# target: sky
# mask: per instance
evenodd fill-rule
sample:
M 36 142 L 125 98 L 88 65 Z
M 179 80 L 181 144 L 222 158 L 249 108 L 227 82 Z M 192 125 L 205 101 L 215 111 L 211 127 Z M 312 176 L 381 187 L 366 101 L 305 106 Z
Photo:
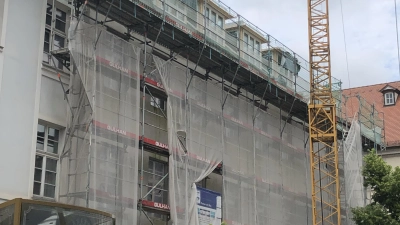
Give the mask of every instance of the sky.
M 342 14 L 340 0 L 329 1 L 331 53 L 332 76 L 341 80 L 343 89 L 400 80 L 397 52 L 395 9 L 393 0 L 342 0 L 343 15 Z M 277 39 L 302 57 L 308 60 L 308 29 L 307 0 L 222 0 L 225 4 L 252 23 Z M 349 70 L 347 69 L 344 33 L 347 47 L 348 63 Z M 400 0 L 397 0 L 397 7 L 400 13 Z M 342 15 L 344 19 L 342 24 Z

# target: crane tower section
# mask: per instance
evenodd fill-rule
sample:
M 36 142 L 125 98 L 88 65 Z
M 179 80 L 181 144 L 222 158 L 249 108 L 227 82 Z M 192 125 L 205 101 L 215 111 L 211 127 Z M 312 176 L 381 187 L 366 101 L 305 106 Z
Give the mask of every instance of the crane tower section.
M 310 99 L 308 107 L 309 118 L 310 152 L 311 180 L 313 225 L 340 225 L 340 196 L 338 162 L 338 152 L 336 122 L 336 108 L 335 101 L 332 95 L 332 87 L 330 58 L 329 25 L 328 0 L 308 0 L 309 49 L 310 75 Z

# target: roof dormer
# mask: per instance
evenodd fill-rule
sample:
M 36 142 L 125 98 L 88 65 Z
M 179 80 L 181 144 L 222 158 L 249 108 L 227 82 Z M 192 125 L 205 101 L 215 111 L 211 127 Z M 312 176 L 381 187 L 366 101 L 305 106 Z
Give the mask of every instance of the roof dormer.
M 384 101 L 383 100 L 384 106 L 388 106 L 395 105 L 400 92 L 398 89 L 393 87 L 389 85 L 386 85 L 385 87 L 380 90 L 380 91 L 383 95 Z
M 204 13 L 204 6 L 206 6 L 205 9 L 205 15 L 207 19 L 207 24 L 209 30 L 210 28 L 213 32 L 217 32 L 214 29 L 220 27 L 218 28 L 224 29 L 225 20 L 234 18 L 235 17 L 231 14 L 229 9 L 223 5 L 223 3 L 216 1 L 213 0 L 205 2 L 204 0 L 200 0 L 199 3 L 199 8 L 201 13 Z

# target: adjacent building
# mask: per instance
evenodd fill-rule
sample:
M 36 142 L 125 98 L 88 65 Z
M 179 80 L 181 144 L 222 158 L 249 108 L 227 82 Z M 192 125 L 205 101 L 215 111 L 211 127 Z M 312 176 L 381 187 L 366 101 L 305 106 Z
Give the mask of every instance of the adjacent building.
M 360 110 L 358 109 L 363 109 L 365 104 L 356 101 L 357 98 L 363 98 L 367 104 L 373 105 L 375 112 L 370 117 L 378 115 L 385 120 L 384 121 L 383 126 L 384 130 L 381 132 L 385 138 L 385 144 L 386 148 L 385 151 L 378 151 L 382 149 L 377 149 L 379 154 L 392 166 L 400 166 L 399 156 L 400 150 L 400 133 L 398 127 L 400 126 L 400 122 L 397 115 L 400 110 L 400 106 L 398 101 L 400 82 L 392 82 L 372 85 L 353 88 L 343 90 L 343 93 L 348 96 L 356 96 L 349 99 L 347 104 L 348 114 L 354 114 Z

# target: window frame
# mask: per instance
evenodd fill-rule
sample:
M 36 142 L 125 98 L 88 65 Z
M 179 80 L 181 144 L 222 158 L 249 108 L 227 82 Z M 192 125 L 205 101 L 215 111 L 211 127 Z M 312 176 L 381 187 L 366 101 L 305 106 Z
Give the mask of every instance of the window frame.
M 47 1 L 46 14 L 45 28 L 45 32 L 49 31 L 49 52 L 46 52 L 44 47 L 43 52 L 42 63 L 49 66 L 54 67 L 63 71 L 65 70 L 63 64 L 56 59 L 53 59 L 57 65 L 54 65 L 53 61 L 51 58 L 51 51 L 59 49 L 64 48 L 68 45 L 67 35 L 69 24 L 70 7 L 57 1 L 53 6 L 51 1 Z M 64 23 L 65 29 L 64 31 L 60 30 L 56 27 L 57 21 L 60 21 Z M 65 21 L 63 21 L 57 17 L 57 10 L 65 14 Z M 56 45 L 56 36 L 63 39 L 63 43 L 61 46 Z M 51 15 L 48 12 L 48 6 L 52 7 L 51 8 Z M 47 23 L 47 19 L 49 15 L 50 15 L 50 24 Z
M 235 38 L 238 39 L 238 31 L 237 30 L 233 30 L 231 31 L 227 31 L 229 35 L 230 35 Z
M 44 130 L 43 149 L 38 148 L 36 144 L 35 148 L 35 152 L 34 173 L 35 175 L 36 170 L 39 169 L 41 170 L 41 176 L 40 181 L 36 180 L 34 175 L 33 181 L 32 179 L 33 184 L 32 191 L 33 197 L 39 198 L 50 199 L 56 200 L 58 195 L 59 168 L 59 155 L 60 145 L 61 129 L 39 122 L 37 127 L 37 131 L 39 131 L 39 126 L 43 126 Z M 57 148 L 57 153 L 53 153 L 48 151 L 47 150 L 49 138 L 49 130 L 50 128 L 58 131 L 58 137 L 55 141 L 58 143 Z M 55 173 L 55 184 L 46 183 L 46 172 Z M 45 185 L 54 186 L 54 197 L 45 196 Z M 47 163 L 48 159 L 56 161 L 56 166 L 55 171 L 49 170 L 47 168 Z M 36 157 L 42 157 L 42 163 L 41 167 L 36 167 Z M 35 194 L 35 183 L 40 183 L 40 189 L 39 194 Z M 38 139 L 39 135 L 37 133 L 36 139 L 36 143 L 38 143 Z
M 394 92 L 390 91 L 391 92 L 386 92 L 384 95 L 384 105 L 387 106 L 394 105 L 395 103 L 395 96 Z M 388 101 L 391 100 L 390 102 Z M 389 96 L 390 94 L 390 98 Z
M 96 153 L 97 160 L 104 162 L 98 165 L 98 170 L 101 175 L 105 178 L 99 184 L 99 190 L 110 194 L 114 194 L 116 190 L 116 184 L 119 182 L 117 176 L 118 170 L 115 166 L 119 161 L 120 156 L 119 153 L 123 148 L 119 146 L 112 144 L 106 141 L 97 145 L 98 150 Z
M 164 161 L 151 157 L 149 157 L 148 164 L 148 170 L 147 168 L 148 173 L 148 177 L 147 181 L 148 191 L 153 188 L 155 184 L 159 182 L 160 179 L 165 176 L 168 172 L 168 163 Z M 154 202 L 156 202 L 154 193 L 156 191 L 161 191 L 161 194 L 162 202 L 158 202 L 156 203 L 161 203 L 165 204 L 168 200 L 168 190 L 166 189 L 167 179 L 165 179 L 156 187 L 155 187 L 153 191 L 147 196 L 147 200 Z M 163 175 L 158 175 L 156 171 L 156 165 L 157 163 L 162 165 L 163 167 Z M 150 170 L 150 162 L 153 162 L 153 166 Z M 152 185 L 149 185 L 150 181 L 151 181 Z
M 253 51 L 254 51 L 255 38 L 254 40 L 254 38 L 250 36 L 249 47 L 250 45 L 250 50 Z
M 150 172 L 150 161 L 154 162 L 154 163 L 160 163 L 164 165 L 164 175 L 159 177 L 161 178 L 160 179 L 168 173 L 169 167 L 169 166 L 168 162 L 163 160 L 159 159 L 149 156 L 148 159 L 147 166 L 148 166 L 146 171 L 145 169 L 145 175 L 147 178 L 147 182 L 144 182 L 144 180 L 142 180 L 144 189 L 148 188 L 147 189 L 146 193 L 158 182 L 155 182 L 152 187 L 149 184 L 149 180 L 154 178 L 152 177 L 156 176 L 160 176 L 152 172 Z M 166 177 L 163 181 L 164 186 L 159 186 L 155 188 L 154 189 L 146 198 L 146 200 L 154 202 L 154 192 L 158 190 L 162 192 L 162 198 L 164 202 L 157 202 L 155 203 L 167 204 L 169 198 L 168 191 L 169 193 L 168 186 L 168 177 Z M 159 219 L 164 220 L 166 216 L 158 213 L 148 213 L 150 217 Z M 138 182 L 139 186 L 140 188 L 140 182 L 139 184 Z
M 223 28 L 224 22 L 223 16 L 222 18 L 220 15 L 217 15 L 217 26 L 221 27 L 222 28 Z
M 259 52 L 260 52 L 260 42 L 256 40 L 255 41 L 255 50 Z
M 150 105 L 153 107 L 161 110 L 165 110 L 166 103 L 165 100 L 162 99 L 155 96 L 151 96 L 153 97 L 150 97 Z
M 217 18 L 218 16 L 216 12 L 212 10 L 210 10 L 210 22 L 211 20 L 213 24 L 216 25 Z
M 245 32 L 244 31 L 243 39 L 245 50 L 249 49 L 248 48 L 249 42 L 249 36 L 251 35 L 249 35 Z

